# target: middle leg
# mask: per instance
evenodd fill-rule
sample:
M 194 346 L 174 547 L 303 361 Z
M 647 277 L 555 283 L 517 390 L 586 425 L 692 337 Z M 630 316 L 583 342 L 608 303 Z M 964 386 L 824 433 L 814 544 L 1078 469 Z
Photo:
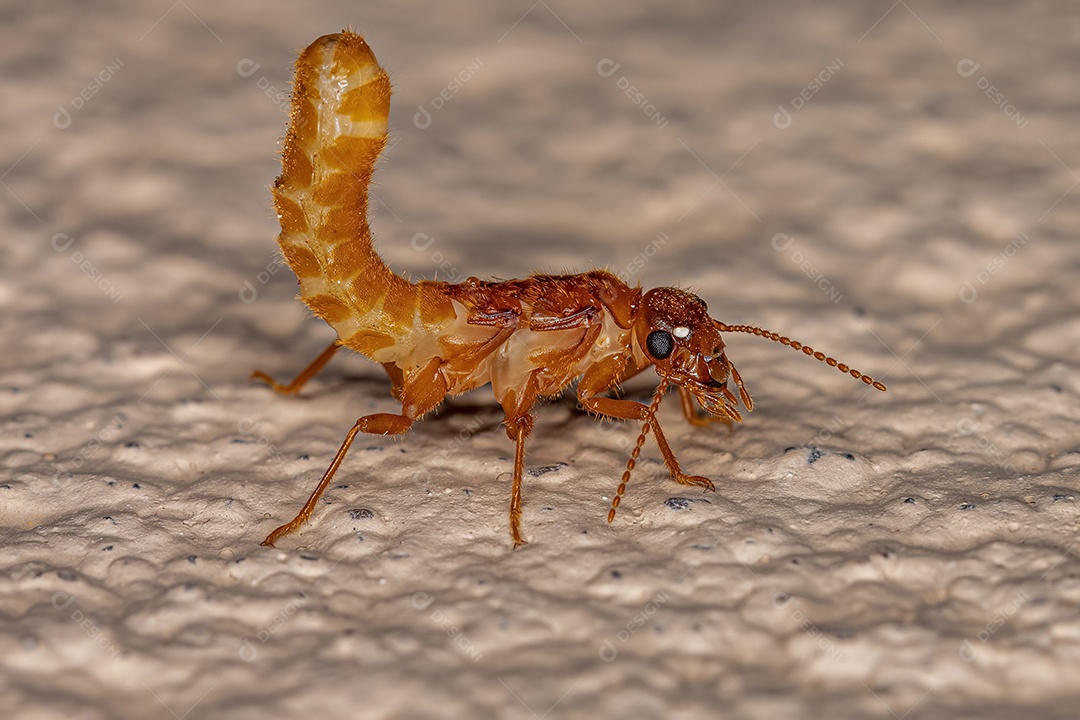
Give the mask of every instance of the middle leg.
M 523 415 L 507 426 L 508 433 L 515 441 L 515 455 L 512 488 L 509 517 L 510 521 L 510 530 L 514 549 L 528 542 L 522 538 L 520 529 L 522 510 L 522 482 L 524 471 L 525 444 L 527 438 L 531 433 L 534 423 L 533 415 Z
M 538 396 L 537 370 L 530 372 L 521 386 L 508 393 L 502 400 L 505 416 L 506 431 L 509 438 L 515 442 L 515 456 L 509 517 L 511 537 L 514 549 L 528 543 L 523 538 L 520 530 L 522 510 L 522 483 L 525 466 L 525 443 L 534 426 L 534 419 L 530 411 Z

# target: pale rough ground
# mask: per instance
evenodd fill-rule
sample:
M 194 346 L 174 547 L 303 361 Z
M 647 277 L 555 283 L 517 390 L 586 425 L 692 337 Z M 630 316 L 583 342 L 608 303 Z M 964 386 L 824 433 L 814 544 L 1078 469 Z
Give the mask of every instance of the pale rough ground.
M 466 7 L 332 3 L 275 5 L 166 0 L 154 3 L 8 3 L 3 14 L 3 316 L 0 634 L 0 700 L 5 718 L 597 717 L 1075 717 L 1080 669 L 1077 494 L 1078 222 L 1080 15 L 1067 4 L 968 3 L 945 10 L 924 1 L 719 8 L 708 2 L 582 10 L 560 0 Z M 384 376 L 361 358 L 339 358 L 297 399 L 277 397 L 246 380 L 250 368 L 295 374 L 332 336 L 294 303 L 291 273 L 257 276 L 275 258 L 268 190 L 285 121 L 265 87 L 285 89 L 296 49 L 349 23 L 366 34 L 396 82 L 392 148 L 378 176 L 376 230 L 395 269 L 432 277 L 436 250 L 460 272 L 507 277 L 537 269 L 624 268 L 662 232 L 668 239 L 637 276 L 645 283 L 696 287 L 724 321 L 759 323 L 824 348 L 890 384 L 884 396 L 772 343 L 739 335 L 729 347 L 759 406 L 734 432 L 686 427 L 670 399 L 661 414 L 685 467 L 718 480 L 717 494 L 690 493 L 667 480 L 651 442 L 615 524 L 603 520 L 636 426 L 601 427 L 566 400 L 540 408 L 529 467 L 557 466 L 526 483 L 524 525 L 532 544 L 512 553 L 507 532 L 509 445 L 485 391 L 463 398 L 401 440 L 361 439 L 310 528 L 275 551 L 256 543 L 296 510 L 357 415 L 393 408 Z M 473 75 L 422 130 L 412 120 L 461 71 Z M 837 70 L 800 111 L 790 101 L 831 63 Z M 618 87 L 625 76 L 667 122 L 659 126 Z M 70 101 L 112 63 L 116 72 L 79 110 Z M 1019 116 L 1011 118 L 978 85 L 993 83 Z M 983 283 L 977 275 L 1012 243 L 1011 257 Z M 72 259 L 97 268 L 115 302 Z M 409 247 L 416 232 L 436 238 L 423 254 Z M 772 123 L 779 104 L 793 112 L 789 128 Z M 52 122 L 60 104 L 72 114 L 66 130 Z M 609 78 L 596 72 L 605 57 L 621 64 Z M 808 260 L 833 297 L 798 266 Z M 777 232 L 795 243 L 775 251 Z M 965 280 L 978 298 L 961 302 Z

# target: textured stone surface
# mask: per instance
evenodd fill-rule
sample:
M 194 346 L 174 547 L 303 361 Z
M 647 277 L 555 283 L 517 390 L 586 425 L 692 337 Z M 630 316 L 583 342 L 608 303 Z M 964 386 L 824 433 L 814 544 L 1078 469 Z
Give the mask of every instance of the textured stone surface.
M 643 6 L 578 9 L 567 3 L 412 6 L 331 2 L 283 6 L 187 2 L 24 5 L 4 12 L 3 75 L 0 422 L 0 689 L 7 717 L 123 718 L 492 717 L 1074 717 L 1080 649 L 1077 543 L 1080 256 L 1076 82 L 1078 13 L 1061 5 L 970 3 L 945 9 L 927 3 Z M 275 550 L 257 547 L 263 535 L 297 510 L 357 415 L 395 407 L 382 372 L 361 358 L 338 358 L 297 398 L 278 397 L 246 380 L 255 366 L 284 378 L 300 370 L 333 336 L 294 302 L 295 278 L 274 264 L 276 222 L 268 208 L 291 60 L 311 39 L 349 24 L 366 35 L 395 83 L 391 142 L 372 201 L 378 245 L 394 267 L 417 276 L 513 275 L 604 266 L 650 284 L 695 288 L 724 322 L 760 324 L 825 350 L 890 385 L 884 396 L 771 342 L 732 336 L 729 350 L 758 406 L 735 431 L 688 428 L 671 398 L 660 414 L 685 469 L 714 478 L 718 492 L 702 495 L 669 482 L 650 441 L 614 525 L 604 519 L 637 427 L 596 423 L 564 399 L 539 408 L 525 489 L 525 548 L 510 551 L 507 518 L 512 451 L 486 390 L 459 399 L 402 439 L 360 438 L 310 527 Z M 649 394 L 644 375 L 628 391 Z

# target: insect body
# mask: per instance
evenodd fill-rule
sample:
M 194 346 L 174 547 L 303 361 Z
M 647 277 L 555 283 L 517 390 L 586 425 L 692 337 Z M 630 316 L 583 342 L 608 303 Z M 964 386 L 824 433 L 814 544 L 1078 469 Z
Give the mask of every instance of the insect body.
M 533 427 L 532 409 L 538 399 L 557 395 L 578 378 L 577 396 L 584 409 L 611 418 L 642 421 L 644 425 L 608 514 L 612 521 L 647 433 L 652 431 L 674 481 L 714 489 L 709 479 L 683 473 L 655 417 L 658 406 L 669 385 L 678 387 L 685 416 L 693 423 L 741 421 L 738 404 L 753 409 L 739 373 L 727 358 L 720 332 L 752 333 L 794 347 L 884 391 L 884 385 L 798 342 L 752 326 L 729 326 L 711 319 L 701 298 L 676 288 L 658 288 L 645 292 L 600 269 L 577 275 L 538 275 L 499 283 L 471 278 L 459 284 L 430 281 L 413 283 L 389 270 L 374 248 L 367 218 L 368 187 L 376 161 L 386 142 L 391 83 L 362 37 L 347 31 L 317 39 L 297 60 L 290 123 L 283 149 L 283 171 L 272 189 L 281 228 L 279 243 L 286 261 L 298 277 L 303 301 L 337 331 L 338 339 L 289 385 L 280 385 L 262 372 L 252 374 L 282 393 L 295 393 L 343 346 L 384 365 L 402 412 L 377 413 L 358 418 L 307 503 L 293 520 L 271 532 L 262 544 L 271 545 L 307 521 L 358 433 L 402 434 L 445 399 L 489 383 L 504 412 L 507 435 L 516 444 L 510 508 L 510 532 L 515 547 L 525 543 L 520 530 L 525 443 Z M 605 392 L 651 365 L 662 379 L 650 405 L 605 396 Z

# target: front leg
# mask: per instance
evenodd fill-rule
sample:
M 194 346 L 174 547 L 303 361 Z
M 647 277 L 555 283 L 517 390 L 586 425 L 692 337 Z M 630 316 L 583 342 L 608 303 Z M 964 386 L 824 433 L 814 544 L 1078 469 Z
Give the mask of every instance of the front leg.
M 696 427 L 705 427 L 710 425 L 715 422 L 721 422 L 725 424 L 729 430 L 733 430 L 734 426 L 733 422 L 730 418 L 709 413 L 703 415 L 698 412 L 693 396 L 686 388 L 679 386 L 678 389 L 680 397 L 681 405 L 684 416 L 689 423 Z
M 624 473 L 609 516 L 609 522 L 614 518 L 614 514 L 634 466 L 647 432 L 651 429 L 673 480 L 681 484 L 699 486 L 707 490 L 715 490 L 714 484 L 708 478 L 683 473 L 656 417 L 656 410 L 667 386 L 667 381 L 662 381 L 654 397 L 652 404 L 648 406 L 635 401 L 603 397 L 602 393 L 620 380 L 640 370 L 632 366 L 627 359 L 614 356 L 591 367 L 580 380 L 578 391 L 579 402 L 588 410 L 609 417 L 628 420 L 641 420 L 646 422 Z

